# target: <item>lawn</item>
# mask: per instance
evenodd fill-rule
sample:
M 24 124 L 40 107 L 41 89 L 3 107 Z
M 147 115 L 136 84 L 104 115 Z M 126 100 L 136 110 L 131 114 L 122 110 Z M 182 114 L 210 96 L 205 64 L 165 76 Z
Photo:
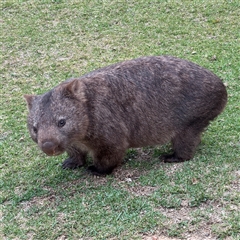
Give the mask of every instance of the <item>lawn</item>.
M 240 225 L 240 156 L 240 28 L 239 24 L 240 8 L 240 0 L 212 0 L 200 1 L 154 0 L 124 1 L 110 0 L 66 1 L 62 0 L 26 1 L 1 0 L 1 14 L 0 141 L 0 239 L 158 239 L 239 239 Z M 227 87 L 228 95 L 228 103 L 225 110 L 208 128 L 202 137 L 202 141 L 195 156 L 191 161 L 177 164 L 165 164 L 159 161 L 159 156 L 164 152 L 169 151 L 169 145 L 139 149 L 130 149 L 126 155 L 126 163 L 117 169 L 112 175 L 105 177 L 90 176 L 84 168 L 71 171 L 61 169 L 61 162 L 66 158 L 66 154 L 56 157 L 47 157 L 30 138 L 26 125 L 27 109 L 23 94 L 42 94 L 67 78 L 80 76 L 90 71 L 120 61 L 146 55 L 171 55 L 190 60 L 209 69 L 219 76 Z

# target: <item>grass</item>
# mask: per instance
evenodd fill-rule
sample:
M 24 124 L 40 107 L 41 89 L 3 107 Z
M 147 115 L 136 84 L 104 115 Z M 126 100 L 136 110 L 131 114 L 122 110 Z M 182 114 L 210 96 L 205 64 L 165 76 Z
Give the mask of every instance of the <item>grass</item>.
M 1 4 L 1 50 L 0 147 L 0 239 L 146 239 L 151 236 L 200 239 L 238 239 L 240 230 L 239 202 L 240 152 L 240 36 L 239 25 L 240 5 L 238 0 L 226 1 L 221 0 L 193 1 L 156 0 L 150 1 L 96 1 L 65 1 L 61 0 L 25 1 L 3 0 Z M 178 56 L 195 62 L 211 70 L 221 77 L 227 86 L 229 98 L 227 107 L 217 120 L 212 123 L 203 136 L 202 142 L 193 160 L 185 163 L 177 164 L 161 164 L 157 156 L 169 149 L 169 145 L 160 147 L 130 150 L 126 156 L 127 162 L 112 175 L 105 178 L 94 177 L 87 174 L 84 169 L 70 171 L 62 170 L 60 164 L 66 156 L 52 157 L 45 156 L 30 139 L 26 126 L 27 109 L 22 95 L 28 93 L 43 93 L 67 78 L 79 76 L 92 70 L 112 63 L 145 55 L 165 55 L 163 54 Z

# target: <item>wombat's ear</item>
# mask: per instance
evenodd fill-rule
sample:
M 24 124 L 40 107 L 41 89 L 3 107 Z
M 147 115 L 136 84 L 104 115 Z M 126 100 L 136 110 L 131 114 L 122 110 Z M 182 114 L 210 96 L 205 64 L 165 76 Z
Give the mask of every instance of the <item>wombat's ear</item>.
M 23 96 L 25 99 L 27 103 L 28 109 L 31 110 L 33 101 L 36 96 L 34 95 L 27 95 L 27 94 Z
M 76 79 L 73 80 L 65 84 L 64 85 L 62 91 L 64 92 L 62 92 L 64 97 L 71 98 L 73 99 L 76 98 L 77 94 L 79 90 L 79 81 Z

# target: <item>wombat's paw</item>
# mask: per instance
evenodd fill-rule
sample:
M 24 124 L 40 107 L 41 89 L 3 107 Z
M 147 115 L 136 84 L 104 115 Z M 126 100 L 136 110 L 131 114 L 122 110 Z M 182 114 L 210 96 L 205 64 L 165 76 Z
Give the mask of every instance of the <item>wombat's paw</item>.
M 94 175 L 99 176 L 104 176 L 112 173 L 113 168 L 111 168 L 104 170 L 100 170 L 96 167 L 93 165 L 92 165 L 88 167 L 87 170 L 88 172 Z
M 79 159 L 74 158 L 70 158 L 70 157 L 66 159 L 62 164 L 62 168 L 65 169 L 75 169 L 83 166 L 84 164 L 83 162 L 78 160 Z
M 175 154 L 165 154 L 167 155 L 163 155 L 160 157 L 161 161 L 165 162 L 166 163 L 172 163 L 183 162 L 187 160 L 178 157 L 177 158 Z

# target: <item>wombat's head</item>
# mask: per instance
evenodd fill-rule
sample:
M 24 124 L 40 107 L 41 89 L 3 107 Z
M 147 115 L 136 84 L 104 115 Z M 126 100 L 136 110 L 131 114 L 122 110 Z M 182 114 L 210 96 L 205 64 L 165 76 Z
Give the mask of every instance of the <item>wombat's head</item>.
M 49 155 L 57 155 L 61 154 L 75 143 L 81 141 L 85 137 L 88 126 L 88 120 L 86 104 L 86 100 L 83 87 L 80 80 L 75 79 L 61 84 L 50 91 L 42 95 L 24 95 L 25 99 L 26 99 L 29 111 L 28 120 L 28 127 L 32 139 L 36 142 L 43 152 Z

